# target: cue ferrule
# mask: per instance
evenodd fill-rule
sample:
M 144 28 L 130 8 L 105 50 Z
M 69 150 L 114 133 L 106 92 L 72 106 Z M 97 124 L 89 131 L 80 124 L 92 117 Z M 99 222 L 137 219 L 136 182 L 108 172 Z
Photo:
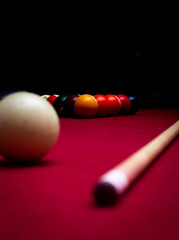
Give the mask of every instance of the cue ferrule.
M 120 194 L 124 192 L 127 187 L 128 187 L 129 183 L 127 176 L 121 171 L 118 169 L 113 169 L 109 171 L 103 175 L 101 177 L 99 181 L 101 183 L 108 183 L 110 184 L 115 188 L 116 192 Z

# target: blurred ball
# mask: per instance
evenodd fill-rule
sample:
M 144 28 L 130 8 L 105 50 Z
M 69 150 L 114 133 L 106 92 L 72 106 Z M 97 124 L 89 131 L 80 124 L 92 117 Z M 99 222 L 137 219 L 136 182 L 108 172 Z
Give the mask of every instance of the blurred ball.
M 112 94 L 107 94 L 106 96 L 109 102 L 110 106 L 110 108 L 109 115 L 114 116 L 119 114 L 121 106 L 121 103 L 117 96 Z
M 74 107 L 75 112 L 77 116 L 86 118 L 90 118 L 95 116 L 98 110 L 98 103 L 97 101 L 92 95 L 88 94 L 84 94 L 80 96 L 79 96 L 75 102 Z
M 29 161 L 36 160 L 47 154 L 57 141 L 59 135 L 60 129 L 59 119 L 57 114 L 53 107 L 50 103 L 46 101 L 36 94 L 24 92 L 18 92 L 9 95 L 3 99 L 0 103 L 0 152 L 5 158 L 10 159 L 14 161 Z
M 59 96 L 55 99 L 53 103 L 53 107 L 54 107 L 58 115 L 59 116 L 63 116 L 64 112 L 63 111 L 63 106 L 64 102 L 66 99 L 68 95 L 61 95 Z
M 74 110 L 74 104 L 75 102 L 79 96 L 78 94 L 71 94 L 73 95 L 69 95 L 65 100 L 63 104 L 63 110 L 64 116 L 69 117 L 73 117 L 75 113 Z
M 109 113 L 110 109 L 110 104 L 107 97 L 101 94 L 98 94 L 94 95 L 94 96 L 98 103 L 98 110 L 97 115 L 103 117 L 107 115 Z
M 131 104 L 130 100 L 127 96 L 122 94 L 118 94 L 117 96 L 119 99 L 121 103 L 120 115 L 121 114 L 128 114 L 131 108 Z
M 131 96 L 128 97 L 131 103 L 131 108 L 128 114 L 135 114 L 139 109 L 139 101 L 137 97 L 131 95 Z
M 53 105 L 54 102 L 57 97 L 56 95 L 50 95 L 47 99 L 47 101 L 51 103 Z

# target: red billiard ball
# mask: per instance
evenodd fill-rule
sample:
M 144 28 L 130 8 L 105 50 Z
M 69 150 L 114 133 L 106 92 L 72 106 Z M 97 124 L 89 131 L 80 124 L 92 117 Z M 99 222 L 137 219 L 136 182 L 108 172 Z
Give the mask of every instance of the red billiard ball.
M 97 115 L 102 117 L 107 115 L 109 113 L 110 109 L 110 104 L 107 97 L 101 94 L 98 94 L 94 95 L 94 96 L 98 103 L 98 110 Z
M 118 114 L 119 114 L 121 107 L 121 103 L 119 99 L 116 95 L 111 94 L 107 94 L 106 96 L 110 104 L 110 108 L 109 115 L 114 116 Z
M 74 111 L 74 104 L 77 99 L 80 95 L 78 94 L 71 94 L 73 95 L 69 95 L 65 100 L 63 104 L 63 112 L 66 117 L 73 117 L 75 112 Z
M 58 96 L 52 95 L 48 97 L 47 100 L 49 102 L 53 105 L 53 103 L 57 97 Z
M 121 103 L 121 104 L 120 114 L 128 114 L 131 108 L 131 103 L 129 99 L 126 95 L 120 94 L 117 95 L 117 96 L 119 99 Z

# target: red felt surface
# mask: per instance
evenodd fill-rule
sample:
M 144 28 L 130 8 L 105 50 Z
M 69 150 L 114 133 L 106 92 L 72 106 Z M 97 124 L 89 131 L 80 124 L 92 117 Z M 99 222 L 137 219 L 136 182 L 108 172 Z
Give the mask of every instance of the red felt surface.
M 95 205 L 92 193 L 93 187 L 100 175 L 104 173 L 134 152 L 171 125 L 179 118 L 179 110 L 158 110 L 140 110 L 135 116 L 127 116 L 87 119 L 61 119 L 61 133 L 58 142 L 49 154 L 43 158 L 41 163 L 29 166 L 11 166 L 0 156 L 0 240 L 7 240 L 42 240 L 57 239 L 68 240 L 114 239 L 133 240 L 166 240 L 170 239 L 174 240 L 179 238 L 179 157 L 179 141 L 178 137 L 139 179 L 122 200 L 112 207 L 99 207 Z

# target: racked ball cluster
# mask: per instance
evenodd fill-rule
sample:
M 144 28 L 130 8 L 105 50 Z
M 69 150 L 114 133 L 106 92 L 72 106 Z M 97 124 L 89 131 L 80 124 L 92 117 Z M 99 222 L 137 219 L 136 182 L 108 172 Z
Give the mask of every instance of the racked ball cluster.
M 107 116 L 128 115 L 136 113 L 138 110 L 138 99 L 133 96 L 128 96 L 121 94 L 116 95 L 110 94 L 105 95 L 99 94 L 94 95 L 86 94 L 73 94 L 71 95 L 46 95 L 40 96 L 52 104 L 56 110 L 59 116 L 70 117 L 74 117 L 74 116 L 82 118 L 103 117 Z

